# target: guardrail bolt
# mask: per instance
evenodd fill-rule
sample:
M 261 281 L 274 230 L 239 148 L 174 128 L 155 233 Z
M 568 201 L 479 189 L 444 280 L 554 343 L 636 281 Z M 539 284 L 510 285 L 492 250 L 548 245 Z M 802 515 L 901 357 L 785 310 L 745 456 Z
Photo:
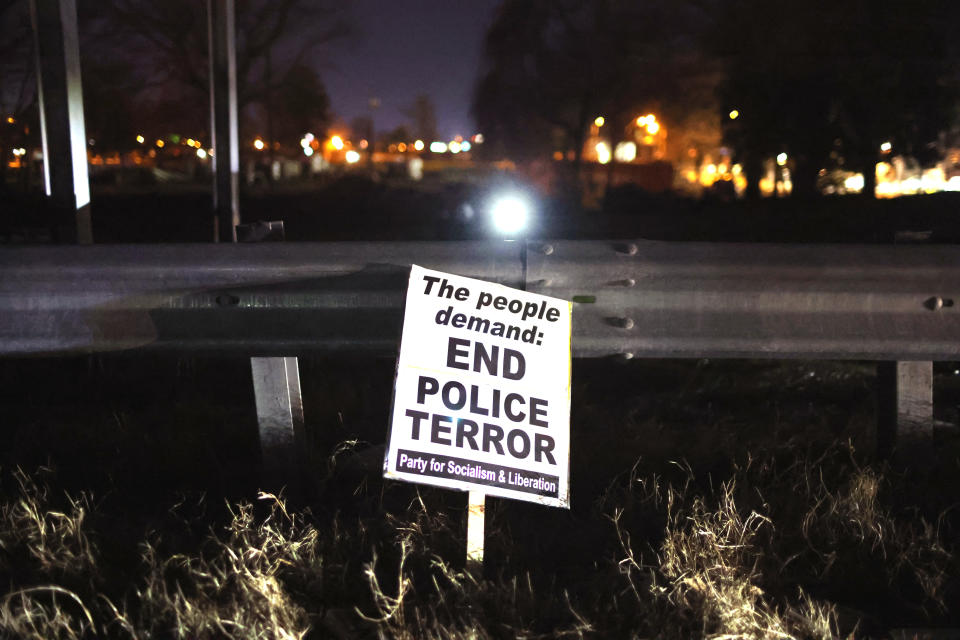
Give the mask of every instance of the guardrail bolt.
M 945 307 L 952 307 L 955 302 L 951 299 L 945 299 L 939 296 L 934 296 L 924 301 L 923 306 L 932 311 L 938 311 Z
M 635 324 L 633 319 L 628 317 L 619 317 L 615 318 L 610 318 L 608 319 L 611 325 L 624 329 L 628 330 L 633 328 Z

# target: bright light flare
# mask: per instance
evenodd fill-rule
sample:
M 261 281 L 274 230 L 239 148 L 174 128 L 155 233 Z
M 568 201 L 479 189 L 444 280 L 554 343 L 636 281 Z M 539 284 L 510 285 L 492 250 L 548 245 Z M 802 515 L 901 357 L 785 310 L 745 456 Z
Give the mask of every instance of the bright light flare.
M 451 153 L 456 154 L 461 151 L 461 142 L 453 141 L 448 144 L 448 148 Z
M 348 150 L 345 155 L 346 162 L 350 164 L 356 164 L 360 159 L 360 153 L 354 150 Z
M 423 141 L 418 139 L 414 142 L 413 146 L 416 151 L 421 151 L 423 150 L 425 145 Z
M 516 234 L 523 231 L 527 227 L 531 211 L 530 203 L 520 195 L 512 194 L 501 196 L 494 200 L 490 208 L 492 225 L 497 232 L 506 235 Z
M 633 162 L 636 158 L 637 154 L 637 147 L 635 143 L 631 141 L 618 143 L 614 150 L 614 156 L 617 161 L 627 163 Z
M 446 143 L 439 141 L 435 141 L 430 143 L 430 151 L 434 153 L 442 153 L 446 152 L 448 148 Z
M 256 150 L 261 151 L 265 148 L 265 144 L 263 140 L 258 138 L 253 143 L 253 145 Z
M 469 152 L 471 150 L 472 146 L 470 142 L 468 141 L 464 141 L 460 144 L 461 148 L 461 151 L 465 152 Z
M 197 157 L 201 159 L 205 159 L 207 157 L 207 153 L 203 148 L 199 148 L 196 152 Z
M 163 148 L 165 145 L 164 141 L 160 139 L 157 139 L 155 145 L 159 148 Z
M 139 144 L 143 144 L 145 141 L 145 139 L 143 135 L 138 135 L 136 136 L 136 140 Z
M 787 154 L 782 152 L 776 156 L 776 161 L 779 166 L 785 166 L 787 162 L 788 158 Z
M 610 148 L 608 144 L 604 142 L 598 142 L 595 147 L 598 162 L 605 165 L 610 162 L 611 158 L 611 152 Z
M 605 123 L 605 118 L 601 116 L 598 116 L 594 121 L 595 126 L 600 127 L 602 127 Z
M 892 149 L 892 145 L 891 142 L 888 141 L 884 142 L 880 145 L 880 150 L 885 153 L 889 153 Z
M 312 157 L 314 153 L 314 149 L 308 144 L 307 146 L 303 148 L 303 152 L 306 157 Z
M 651 135 L 657 134 L 660 129 L 660 125 L 655 121 L 650 121 L 646 126 L 647 132 Z
M 332 146 L 337 150 L 342 150 L 344 147 L 344 143 L 343 139 L 339 136 L 335 134 L 330 141 Z
M 737 109 L 734 109 L 730 111 L 728 115 L 730 120 L 735 120 L 739 117 L 740 113 Z

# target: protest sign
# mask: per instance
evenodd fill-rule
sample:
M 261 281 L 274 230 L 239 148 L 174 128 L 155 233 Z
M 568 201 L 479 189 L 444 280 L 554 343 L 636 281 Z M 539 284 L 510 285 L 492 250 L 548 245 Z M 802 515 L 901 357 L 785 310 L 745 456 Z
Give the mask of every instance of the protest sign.
M 497 284 L 426 269 L 415 265 L 411 267 L 395 386 L 389 439 L 384 466 L 385 477 L 569 508 L 569 436 L 571 305 L 567 301 L 513 289 Z

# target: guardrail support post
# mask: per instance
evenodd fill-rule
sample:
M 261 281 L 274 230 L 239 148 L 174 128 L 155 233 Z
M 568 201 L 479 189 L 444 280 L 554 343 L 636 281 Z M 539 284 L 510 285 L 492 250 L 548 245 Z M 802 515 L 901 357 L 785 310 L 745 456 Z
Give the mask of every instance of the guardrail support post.
M 43 153 L 45 191 L 56 209 L 55 233 L 61 241 L 89 244 L 93 242 L 89 203 L 90 195 L 87 160 L 87 143 L 84 120 L 78 40 L 77 15 L 75 0 L 31 0 L 30 4 L 36 51 L 37 86 Z
M 929 361 L 907 361 L 903 362 L 886 362 L 878 364 L 878 452 L 886 458 L 895 453 L 904 455 L 902 461 L 907 463 L 911 452 L 933 448 L 933 363 Z
M 269 479 L 290 479 L 291 472 L 299 468 L 298 452 L 304 452 L 304 418 L 297 357 L 255 357 L 250 359 L 258 420 L 261 449 L 265 477 Z

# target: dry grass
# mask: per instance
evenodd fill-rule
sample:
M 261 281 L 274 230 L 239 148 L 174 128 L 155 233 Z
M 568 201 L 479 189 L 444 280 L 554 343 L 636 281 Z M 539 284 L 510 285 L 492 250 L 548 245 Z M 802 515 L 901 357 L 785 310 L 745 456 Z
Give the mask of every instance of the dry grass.
M 817 454 L 788 448 L 744 458 L 721 483 L 685 464 L 657 474 L 641 461 L 617 479 L 591 508 L 558 519 L 557 512 L 503 505 L 537 517 L 512 526 L 496 501 L 488 515 L 488 571 L 481 577 L 463 568 L 464 512 L 461 495 L 393 483 L 370 511 L 371 497 L 357 503 L 356 486 L 341 485 L 342 496 L 324 495 L 329 506 L 361 505 L 362 512 L 318 514 L 289 508 L 279 496 L 263 492 L 254 503 L 227 502 L 200 518 L 181 505 L 171 510 L 182 531 L 152 525 L 139 530 L 139 558 L 121 567 L 108 566 L 117 557 L 101 552 L 116 542 L 101 534 L 99 504 L 83 493 L 77 497 L 49 489 L 56 478 L 47 471 L 9 473 L 0 507 L 0 569 L 9 589 L 0 602 L 0 636 L 21 638 L 400 638 L 598 638 L 821 639 L 864 636 L 856 618 L 838 611 L 857 607 L 858 571 L 906 605 L 923 625 L 958 613 L 948 594 L 959 567 L 942 528 L 894 507 L 890 496 L 896 489 L 883 470 L 855 462 L 848 449 L 837 445 Z M 571 529 L 555 539 L 572 545 L 573 552 L 558 552 L 549 536 L 530 536 L 530 522 L 542 522 L 543 532 L 563 524 Z M 518 554 L 532 544 L 545 545 L 538 561 Z M 323 477 L 331 479 L 341 467 L 330 464 Z M 126 585 L 106 577 L 127 575 Z M 826 597 L 828 585 L 841 599 Z

